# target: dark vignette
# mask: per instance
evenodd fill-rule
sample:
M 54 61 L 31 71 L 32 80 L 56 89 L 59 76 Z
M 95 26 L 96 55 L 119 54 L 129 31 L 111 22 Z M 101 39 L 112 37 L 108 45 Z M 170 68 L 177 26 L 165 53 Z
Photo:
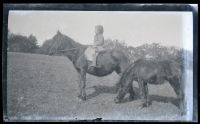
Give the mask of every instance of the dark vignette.
M 3 112 L 3 118 L 4 122 L 6 120 L 8 120 L 7 113 L 7 40 L 8 24 L 8 8 L 3 8 L 3 30 L 2 34 L 3 32 L 2 37 L 2 96 Z
M 188 11 L 193 12 L 193 84 L 193 115 L 193 121 L 198 121 L 198 97 L 197 80 L 198 54 L 197 52 L 198 48 L 198 11 L 196 10 L 191 6 L 187 4 L 134 4 L 3 4 L 3 36 L 2 41 L 3 39 L 2 46 L 2 89 L 3 95 L 2 93 L 3 109 L 3 120 L 5 121 L 9 121 L 9 119 L 7 116 L 7 42 L 8 22 L 8 18 L 9 10 L 44 10 L 63 11 L 115 11 L 166 11 Z M 98 118 L 94 120 L 91 121 L 95 122 L 98 121 L 102 121 L 102 120 Z M 88 121 L 86 120 L 81 120 L 84 121 Z
M 198 108 L 198 87 L 197 89 L 198 85 L 198 69 L 197 71 L 198 67 L 198 11 L 193 8 L 193 99 L 194 97 L 193 102 L 193 121 L 198 121 L 198 110 L 197 112 Z

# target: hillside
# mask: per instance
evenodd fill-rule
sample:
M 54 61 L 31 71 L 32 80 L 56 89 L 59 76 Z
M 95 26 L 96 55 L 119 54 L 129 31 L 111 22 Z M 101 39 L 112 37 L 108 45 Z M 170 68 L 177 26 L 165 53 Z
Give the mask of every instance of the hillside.
M 114 86 L 119 77 L 114 72 L 110 75 L 100 78 L 88 74 L 87 77 L 86 90 L 88 101 L 79 101 L 77 98 L 78 86 L 78 82 L 77 74 L 71 62 L 66 57 L 60 56 L 51 56 L 35 54 L 29 54 L 9 52 L 8 54 L 7 73 L 7 85 L 8 115 L 10 120 L 27 120 L 31 119 L 36 120 L 80 120 L 100 118 L 104 120 L 122 120 L 126 119 L 131 120 L 145 119 L 156 120 L 177 120 L 181 119 L 179 115 L 179 110 L 176 105 L 176 96 L 173 90 L 168 83 L 159 86 L 149 85 L 150 98 L 152 101 L 152 105 L 148 108 L 141 108 L 141 100 L 137 99 L 133 101 L 124 101 L 124 103 L 119 104 L 115 104 L 113 100 L 116 96 L 116 92 Z M 136 83 L 134 81 L 134 89 L 138 90 Z

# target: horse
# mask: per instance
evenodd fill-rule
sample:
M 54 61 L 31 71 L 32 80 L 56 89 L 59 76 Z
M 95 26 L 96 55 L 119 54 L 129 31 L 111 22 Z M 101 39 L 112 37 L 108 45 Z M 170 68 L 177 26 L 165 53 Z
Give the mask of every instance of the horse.
M 89 66 L 91 62 L 87 59 L 85 54 L 84 54 L 89 45 L 83 45 L 64 35 L 60 33 L 59 33 L 55 36 L 54 36 L 53 40 L 57 40 L 57 42 L 54 42 L 49 49 L 48 54 L 51 55 L 61 54 L 67 57 L 71 61 L 72 61 L 74 67 L 78 73 L 79 81 L 79 90 L 78 97 L 81 101 L 85 101 L 86 99 L 86 93 L 85 89 L 86 85 L 86 74 L 90 74 L 95 76 L 102 77 L 110 74 L 115 71 L 119 76 L 120 76 L 130 62 L 129 58 L 127 57 L 125 53 L 119 50 L 115 49 L 106 50 L 99 53 L 97 57 L 97 62 L 98 68 L 92 67 Z M 116 82 L 116 88 L 117 86 L 118 82 L 117 84 Z
M 130 65 L 123 73 L 120 79 L 120 87 L 118 91 L 117 97 L 114 99 L 115 103 L 120 103 L 127 92 L 128 90 L 130 94 L 129 99 L 134 99 L 134 92 L 132 88 L 132 82 L 134 81 L 138 82 L 139 88 L 142 93 L 143 104 L 142 107 L 148 107 L 149 105 L 148 91 L 148 87 L 147 84 L 153 84 L 157 85 L 162 84 L 167 80 L 172 87 L 177 95 L 177 97 L 179 101 L 179 109 L 181 110 L 181 114 L 185 114 L 184 107 L 184 85 L 181 81 L 182 75 L 182 70 L 180 64 L 173 60 L 156 60 L 150 59 L 152 60 L 143 59 L 139 59 Z

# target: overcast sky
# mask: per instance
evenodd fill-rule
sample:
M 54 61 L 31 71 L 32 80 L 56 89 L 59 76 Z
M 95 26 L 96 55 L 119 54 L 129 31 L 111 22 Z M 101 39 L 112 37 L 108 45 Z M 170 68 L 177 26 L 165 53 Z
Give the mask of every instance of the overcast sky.
M 125 11 L 127 12 L 117 11 L 113 12 L 105 11 L 43 11 L 10 11 L 9 14 L 8 29 L 13 33 L 17 33 L 28 36 L 28 35 L 33 34 L 37 38 L 39 46 L 46 40 L 52 38 L 56 33 L 58 29 L 62 33 L 83 44 L 92 44 L 94 35 L 94 26 L 100 24 L 104 26 L 104 39 L 117 39 L 123 41 L 127 44 L 135 47 L 141 45 L 145 43 L 153 43 L 151 42 L 160 43 L 162 45 L 180 47 L 186 47 L 186 49 L 192 49 L 192 13 L 190 12 L 133 12 Z

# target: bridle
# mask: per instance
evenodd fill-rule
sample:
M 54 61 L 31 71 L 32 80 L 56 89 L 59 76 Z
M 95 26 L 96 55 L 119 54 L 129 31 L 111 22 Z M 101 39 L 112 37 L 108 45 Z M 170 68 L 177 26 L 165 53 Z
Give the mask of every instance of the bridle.
M 58 50 L 59 51 L 63 52 L 62 51 L 64 52 L 67 51 L 75 50 L 79 48 L 72 48 L 70 49 Z
M 77 50 L 79 48 L 73 48 L 69 49 L 59 50 L 56 51 L 65 52 L 72 51 L 73 50 Z M 73 57 L 72 56 L 72 61 L 74 61 L 74 55 L 72 55 Z M 76 52 L 77 54 L 77 51 Z
M 59 49 L 55 51 L 64 52 L 75 50 L 79 48 L 72 48 L 70 49 L 59 50 Z

